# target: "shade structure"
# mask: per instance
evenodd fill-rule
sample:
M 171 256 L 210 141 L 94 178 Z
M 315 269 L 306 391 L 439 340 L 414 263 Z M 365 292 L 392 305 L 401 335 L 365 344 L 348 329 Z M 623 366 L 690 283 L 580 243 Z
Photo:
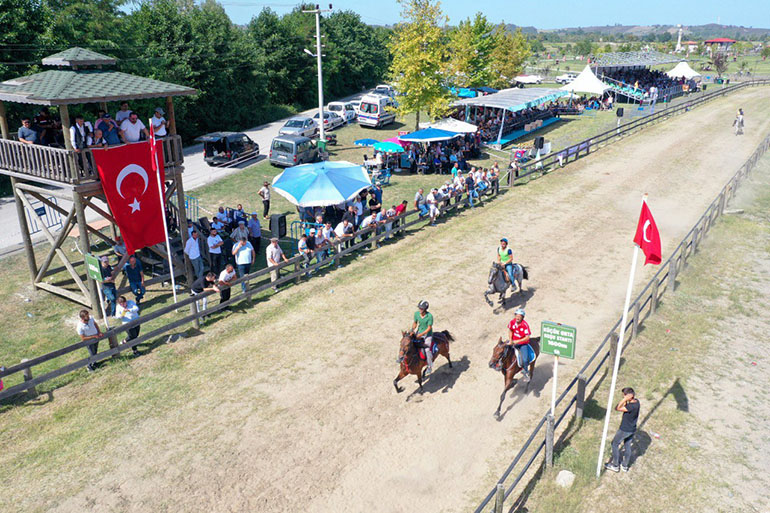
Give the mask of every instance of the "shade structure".
M 611 87 L 598 79 L 595 75 L 588 64 L 581 73 L 570 83 L 564 85 L 561 89 L 565 91 L 574 92 L 586 93 L 594 95 L 601 95 Z
M 376 141 L 378 140 L 367 138 L 363 138 L 365 139 L 360 139 L 353 142 L 357 146 L 369 147 L 374 146 L 374 145 L 380 141 Z
M 464 134 L 467 133 L 475 133 L 478 129 L 476 125 L 458 120 L 453 118 L 447 118 L 432 122 L 419 124 L 421 128 L 435 128 L 452 132 Z
M 503 109 L 513 112 L 524 110 L 528 108 L 532 108 L 559 98 L 564 96 L 568 93 L 558 89 L 542 88 L 512 88 L 499 91 L 495 93 L 457 101 L 452 105 L 456 106 L 487 107 Z
M 389 138 L 382 141 L 383 142 L 392 142 L 398 144 L 400 144 L 398 136 L 394 136 L 394 137 Z
M 306 207 L 337 205 L 352 198 L 362 190 L 372 186 L 371 181 L 364 167 L 359 165 L 344 161 L 333 162 L 329 161 L 323 161 L 318 163 L 304 164 L 288 168 L 273 179 L 272 185 L 275 191 L 297 206 Z
M 682 61 L 673 68 L 673 69 L 666 73 L 670 78 L 683 78 L 688 79 L 694 78 L 702 76 L 695 71 L 688 65 L 686 61 Z
M 439 142 L 442 141 L 450 140 L 461 135 L 461 134 L 435 128 L 426 128 L 403 136 L 399 136 L 399 140 L 408 142 L 423 143 Z
M 390 142 L 386 141 L 387 142 L 381 142 L 374 145 L 373 148 L 374 150 L 385 153 L 401 153 L 405 151 L 403 147 L 399 144 L 394 142 Z

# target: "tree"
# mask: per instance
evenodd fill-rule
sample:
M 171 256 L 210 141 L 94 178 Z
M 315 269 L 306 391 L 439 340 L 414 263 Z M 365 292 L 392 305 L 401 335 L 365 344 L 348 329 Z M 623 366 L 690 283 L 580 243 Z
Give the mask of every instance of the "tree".
M 440 117 L 448 111 L 451 99 L 445 78 L 445 64 L 447 60 L 447 46 L 444 36 L 444 28 L 448 20 L 441 10 L 438 0 L 398 0 L 402 7 L 402 18 L 408 21 L 397 25 L 389 44 L 389 48 L 393 57 L 389 73 L 399 92 L 403 94 L 399 99 L 397 113 L 401 116 L 414 112 L 416 116 L 415 129 L 419 128 L 421 110 L 425 110 L 430 117 Z
M 719 77 L 726 71 L 728 66 L 727 57 L 726 53 L 717 51 L 718 52 L 714 52 L 709 62 L 712 67 L 717 73 Z
M 766 60 L 769 56 L 770 58 L 770 46 L 766 46 L 762 48 L 760 55 L 762 56 L 763 60 Z
M 447 67 L 448 75 L 455 85 L 461 87 L 477 87 L 490 84 L 491 72 L 489 64 L 490 56 L 497 43 L 494 33 L 495 28 L 482 13 L 477 13 L 472 21 L 468 19 L 460 23 L 457 29 L 451 32 L 449 37 L 450 57 Z
M 583 56 L 587 56 L 591 54 L 593 49 L 592 42 L 587 38 L 581 40 L 576 43 L 575 47 L 575 51 L 578 55 Z
M 496 44 L 490 57 L 490 64 L 491 78 L 489 85 L 496 88 L 508 88 L 514 82 L 514 78 L 522 71 L 524 63 L 531 53 L 529 44 L 519 27 L 512 35 L 503 25 L 499 24 L 494 33 Z

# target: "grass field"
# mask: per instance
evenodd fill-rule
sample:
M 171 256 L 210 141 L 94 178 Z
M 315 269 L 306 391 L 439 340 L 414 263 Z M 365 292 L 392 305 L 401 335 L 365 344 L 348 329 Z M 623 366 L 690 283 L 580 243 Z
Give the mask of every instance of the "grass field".
M 732 427 L 726 431 L 716 422 L 706 423 L 696 415 L 701 408 L 712 408 L 717 405 L 707 403 L 698 408 L 697 399 L 727 390 L 726 380 L 753 397 L 761 381 L 770 377 L 769 372 L 751 366 L 766 365 L 766 358 L 751 337 L 766 338 L 761 335 L 767 328 L 768 282 L 765 270 L 770 248 L 770 219 L 767 214 L 770 203 L 770 155 L 765 155 L 749 181 L 743 185 L 736 205 L 746 213 L 723 216 L 689 264 L 675 293 L 666 295 L 656 315 L 646 321 L 637 340 L 625 351 L 617 388 L 633 385 L 642 403 L 637 439 L 637 458 L 627 476 L 605 472 L 599 481 L 594 476 L 609 383 L 607 374 L 587 402 L 584 421 L 580 427 L 571 422 L 556 453 L 553 470 L 546 471 L 527 493 L 527 511 L 571 512 L 622 511 L 632 513 L 702 511 L 701 505 L 708 502 L 718 507 L 713 511 L 765 511 L 755 507 L 768 500 L 766 469 L 758 468 L 746 427 L 755 440 L 767 440 L 766 416 L 770 403 L 764 396 L 744 402 L 732 394 L 719 408 Z M 735 342 L 736 361 L 725 362 L 716 355 L 725 344 L 735 326 L 747 326 L 739 330 L 748 340 L 744 343 Z M 555 475 L 564 468 L 576 474 L 575 483 L 568 492 L 554 484 Z M 619 422 L 619 412 L 612 416 L 610 439 Z M 714 268 L 731 269 L 729 281 L 720 273 L 713 273 Z M 628 493 L 630 485 L 636 492 Z

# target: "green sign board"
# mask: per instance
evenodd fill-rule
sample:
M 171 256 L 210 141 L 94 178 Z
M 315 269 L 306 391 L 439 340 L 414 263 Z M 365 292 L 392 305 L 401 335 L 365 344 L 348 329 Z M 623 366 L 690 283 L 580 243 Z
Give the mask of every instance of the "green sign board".
M 89 253 L 85 255 L 85 260 L 87 272 L 88 277 L 89 277 L 96 281 L 102 282 L 103 280 L 99 258 Z
M 572 359 L 575 359 L 576 333 L 577 328 L 543 320 L 541 324 L 541 353 Z

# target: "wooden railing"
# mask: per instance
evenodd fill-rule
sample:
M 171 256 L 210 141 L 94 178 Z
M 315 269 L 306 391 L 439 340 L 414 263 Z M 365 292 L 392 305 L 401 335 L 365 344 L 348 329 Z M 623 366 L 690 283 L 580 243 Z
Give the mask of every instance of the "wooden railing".
M 0 169 L 15 173 L 26 175 L 51 181 L 72 184 L 77 184 L 98 179 L 98 174 L 93 162 L 92 150 L 85 150 L 80 153 L 65 149 L 36 145 L 32 145 L 12 140 L 0 139 Z M 158 141 L 163 145 L 164 162 L 166 168 L 181 166 L 183 162 L 183 150 L 180 136 L 169 136 Z

